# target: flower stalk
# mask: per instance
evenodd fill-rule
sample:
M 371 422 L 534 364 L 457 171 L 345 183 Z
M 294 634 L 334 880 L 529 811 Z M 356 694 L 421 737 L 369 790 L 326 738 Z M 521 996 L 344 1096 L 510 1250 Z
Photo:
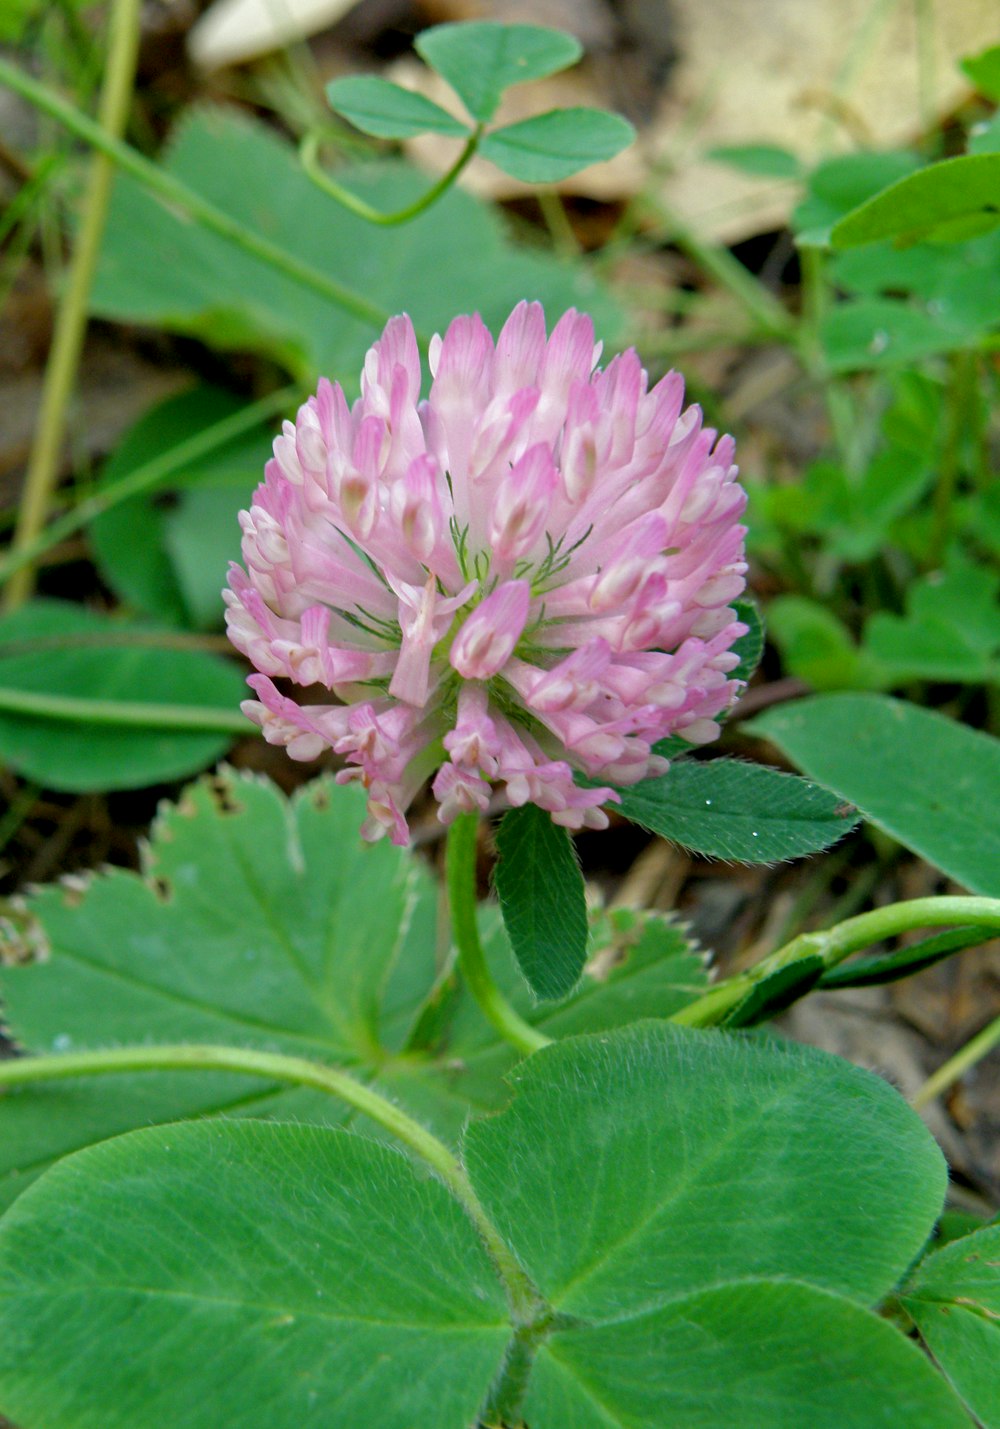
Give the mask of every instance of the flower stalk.
M 551 1039 L 524 1021 L 508 1002 L 494 982 L 487 964 L 476 921 L 476 859 L 478 820 L 476 814 L 461 814 L 449 827 L 446 851 L 446 879 L 454 940 L 458 951 L 460 968 L 469 989 L 487 1020 L 504 1039 L 524 1054 L 529 1055 L 550 1043 Z

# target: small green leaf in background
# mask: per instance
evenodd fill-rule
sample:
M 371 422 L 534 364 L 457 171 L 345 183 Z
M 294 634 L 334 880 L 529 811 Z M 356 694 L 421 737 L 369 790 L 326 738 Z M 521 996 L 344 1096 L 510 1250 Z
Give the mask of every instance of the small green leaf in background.
M 436 26 L 419 34 L 414 42 L 416 50 L 428 65 L 442 75 L 457 93 L 474 119 L 484 124 L 494 116 L 504 89 L 525 81 L 542 78 L 573 65 L 581 56 L 582 48 L 575 37 L 554 29 L 524 25 L 508 25 L 491 22 L 460 22 Z
M 976 342 L 985 322 L 995 321 L 994 315 L 972 315 L 930 303 L 918 306 L 894 298 L 872 298 L 847 299 L 837 304 L 823 317 L 820 326 L 820 337 L 830 369 L 838 373 L 862 370 L 881 370 L 914 363 L 937 353 L 959 350 Z
M 750 721 L 749 728 L 774 743 L 805 772 L 857 806 L 862 815 L 973 892 L 1000 898 L 1000 827 L 996 817 L 1000 794 L 1000 741 L 932 711 L 880 695 L 843 693 L 818 696 L 770 710 Z
M 826 245 L 833 225 L 843 216 L 888 185 L 918 169 L 920 161 L 912 151 L 888 151 L 884 152 L 862 152 L 834 157 L 818 165 L 808 177 L 806 195 L 792 214 L 791 224 L 798 243 Z
M 170 478 L 170 487 L 178 489 L 168 505 L 156 489 L 122 501 L 90 523 L 89 538 L 101 576 L 117 595 L 135 610 L 172 624 L 199 629 L 222 628 L 224 608 L 221 594 L 230 560 L 240 559 L 239 510 L 248 506 L 271 452 L 272 434 L 263 426 L 256 431 L 226 443 L 198 463 Z M 169 398 L 146 412 L 126 434 L 101 473 L 98 490 L 110 488 L 165 451 L 232 415 L 242 406 L 237 398 L 216 388 L 202 386 Z
M 784 665 L 788 673 L 804 680 L 816 690 L 875 687 L 880 686 L 879 670 L 870 658 L 860 651 L 848 629 L 827 604 L 801 596 L 789 595 L 776 597 L 768 606 L 768 626 L 770 637 L 781 652 Z
M 737 862 L 766 863 L 802 856 L 830 846 L 855 826 L 856 812 L 828 792 L 793 775 L 732 759 L 676 763 L 664 776 L 621 789 L 620 814 L 674 843 L 703 854 Z
M 895 684 L 914 679 L 937 681 L 1000 682 L 1000 575 L 956 554 L 943 570 L 926 576 L 910 585 L 906 597 L 907 613 L 903 618 L 884 611 L 873 614 L 865 626 L 864 646 L 886 670 Z
M 962 239 L 1000 225 L 1000 154 L 967 155 L 941 161 L 900 179 L 840 219 L 833 227 L 830 240 L 835 248 L 845 248 L 889 238 L 905 243 L 928 237 L 942 241 L 952 238 Z M 965 221 L 974 220 L 971 228 Z
M 364 133 L 384 139 L 402 139 L 429 132 L 456 137 L 467 136 L 468 127 L 428 98 L 374 75 L 356 75 L 334 80 L 325 87 L 326 98 L 331 107 Z
M 900 1298 L 938 1363 L 984 1429 L 1000 1429 L 1000 1225 L 992 1224 L 953 1242 L 923 1259 Z
M 977 54 L 963 58 L 960 62 L 960 68 L 976 87 L 979 93 L 990 99 L 1000 101 L 1000 45 L 995 45 L 985 49 Z
M 586 960 L 588 931 L 583 877 L 568 831 L 552 822 L 550 815 L 532 803 L 506 812 L 497 830 L 496 840 L 499 857 L 495 875 L 496 889 L 510 943 L 521 970 L 537 998 L 559 999 L 571 992 L 579 980 Z
M 76 793 L 140 787 L 189 776 L 219 758 L 239 734 L 238 707 L 246 692 L 243 674 L 233 661 L 197 650 L 170 648 L 170 635 L 90 611 L 74 603 L 39 598 L 0 619 L 0 760 L 45 787 Z M 104 703 L 123 702 L 134 707 L 141 721 L 142 705 L 164 705 L 204 712 L 209 723 L 206 729 L 170 728 L 88 718 L 80 712 L 71 718 L 45 717 L 3 706 L 8 693 L 12 702 L 20 695 L 51 696 Z
M 991 119 L 972 126 L 969 132 L 968 145 L 968 153 L 973 154 L 994 154 L 1000 151 L 1000 113 L 995 113 Z
M 743 145 L 719 145 L 708 150 L 705 157 L 714 161 L 725 164 L 743 173 L 756 177 L 776 179 L 794 179 L 800 177 L 801 165 L 796 155 L 781 147 L 770 144 L 747 144 Z
M 470 1221 L 439 1180 L 417 1172 L 404 1155 L 364 1138 L 316 1126 L 196 1122 L 142 1130 L 79 1153 L 30 1189 L 4 1221 L 0 1254 L 0 1404 L 21 1423 L 65 1429 L 129 1429 L 157 1425 L 207 1429 L 268 1424 L 269 1429 L 414 1429 L 468 1429 L 498 1367 L 511 1332 L 501 1285 Z
M 578 107 L 552 110 L 492 131 L 486 135 L 480 146 L 480 153 L 512 177 L 534 185 L 555 183 L 594 163 L 612 158 L 635 140 L 635 130 L 626 120 L 615 114 L 592 108 Z

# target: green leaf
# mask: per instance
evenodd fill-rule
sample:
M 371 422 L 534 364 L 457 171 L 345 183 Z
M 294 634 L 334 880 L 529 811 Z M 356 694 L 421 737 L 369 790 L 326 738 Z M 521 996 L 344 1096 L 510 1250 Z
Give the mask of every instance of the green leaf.
M 526 183 L 545 184 L 557 182 L 592 164 L 612 158 L 636 139 L 634 127 L 618 115 L 592 108 L 579 107 L 552 110 L 492 131 L 481 142 L 480 153 L 508 174 Z
M 900 1299 L 938 1363 L 984 1429 L 1000 1429 L 1000 1378 L 995 1371 L 1000 1360 L 1000 1225 L 993 1224 L 953 1242 L 923 1259 Z
M 271 453 L 271 433 L 263 428 L 221 445 L 211 456 L 171 477 L 169 485 L 178 489 L 170 505 L 165 507 L 159 488 L 121 502 L 91 523 L 88 536 L 102 577 L 122 600 L 137 610 L 169 623 L 204 629 L 221 626 L 224 608 L 221 595 L 229 560 L 240 559 L 239 509 L 246 507 Z M 153 406 L 126 434 L 102 471 L 98 491 L 112 487 L 161 453 L 232 415 L 241 405 L 232 395 L 203 385 Z
M 975 55 L 967 56 L 960 61 L 960 68 L 974 84 L 979 92 L 987 98 L 1000 101 L 1000 45 L 993 45 Z
M 536 1003 L 513 956 L 497 908 L 488 905 L 481 910 L 481 930 L 487 959 L 494 981 L 523 1018 L 555 1040 L 629 1025 L 639 1017 L 667 1018 L 702 995 L 708 988 L 706 960 L 675 922 L 660 915 L 619 908 L 596 914 L 584 974 L 571 996 L 560 1003 Z M 505 1105 L 510 1093 L 503 1079 L 517 1061 L 509 1045 L 500 1041 L 453 971 L 442 979 L 428 1005 L 429 1016 L 418 1019 L 406 1056 L 387 1061 L 378 1080 L 381 1088 L 456 1144 L 471 1111 L 494 1111 Z M 429 1051 L 434 1056 L 430 1063 L 420 1057 Z
M 768 628 L 771 637 L 781 652 L 786 670 L 804 680 L 817 690 L 851 686 L 856 687 L 878 683 L 877 670 L 870 658 L 863 656 L 855 644 L 848 629 L 826 605 L 801 596 L 780 596 L 768 605 Z
M 899 684 L 914 679 L 949 681 L 1000 681 L 1000 576 L 956 554 L 942 571 L 934 572 L 913 583 L 907 591 L 905 618 L 881 611 L 872 616 L 865 627 L 864 644 Z
M 805 772 L 855 805 L 865 817 L 975 893 L 1000 897 L 1000 832 L 995 818 L 1000 781 L 1000 740 L 965 727 L 937 713 L 879 695 L 846 693 L 819 696 L 768 711 L 754 719 L 749 728 L 773 742 Z
M 464 1162 L 487 1213 L 514 1249 L 529 1275 L 558 1313 L 597 1323 L 646 1315 L 681 1297 L 754 1276 L 800 1280 L 869 1305 L 876 1302 L 894 1285 L 923 1244 L 940 1210 L 946 1186 L 944 1159 L 918 1117 L 886 1082 L 835 1057 L 807 1048 L 647 1022 L 597 1036 L 557 1042 L 519 1064 L 509 1076 L 517 1096 L 500 1114 L 472 1122 L 464 1139 Z
M 856 814 L 826 790 L 779 771 L 730 759 L 676 763 L 666 775 L 621 790 L 620 812 L 629 819 L 670 840 L 702 854 L 740 862 L 765 863 L 802 856 L 830 846 L 855 826 Z
M 584 270 L 513 246 L 496 211 L 456 188 L 403 229 L 381 229 L 347 212 L 307 179 L 291 146 L 261 124 L 227 110 L 198 109 L 177 126 L 164 167 L 247 228 L 263 232 L 297 258 L 327 272 L 389 313 L 407 311 L 423 336 L 444 329 L 457 312 L 478 311 L 495 332 L 521 298 L 539 299 L 551 313 L 574 306 L 591 313 L 602 336 L 610 339 L 622 325 L 621 309 Z M 376 330 L 321 296 L 192 222 L 180 221 L 126 176 L 118 176 L 91 306 L 97 315 L 190 334 L 221 350 L 249 350 L 279 362 L 312 389 L 318 371 L 347 383 L 350 397 Z M 427 178 L 400 161 L 339 170 L 337 179 L 384 212 L 400 209 L 426 192 Z
M 586 960 L 588 932 L 583 878 L 570 835 L 533 803 L 506 812 L 497 830 L 496 840 L 499 857 L 495 875 L 496 889 L 510 943 L 522 971 L 536 997 L 544 999 L 564 998 L 577 985 Z
M 993 227 L 1000 219 L 1000 153 L 961 156 L 941 161 L 900 179 L 840 219 L 832 228 L 831 239 L 834 248 L 844 248 L 888 238 L 904 243 L 927 237 L 948 238 L 947 227 L 957 220 L 987 216 Z M 964 230 L 958 237 L 969 236 Z
M 435 103 L 420 94 L 373 75 L 346 76 L 328 83 L 325 90 L 327 100 L 331 107 L 364 133 L 385 139 L 402 139 L 429 132 L 464 138 L 469 132 L 468 127 Z
M 756 670 L 763 653 L 765 640 L 765 628 L 763 619 L 756 603 L 750 600 L 738 600 L 733 603 L 733 609 L 738 619 L 748 626 L 747 633 L 734 642 L 732 649 L 739 657 L 740 662 L 730 677 L 748 682 Z
M 201 1429 L 268 1423 L 269 1429 L 373 1425 L 383 1429 L 468 1429 L 502 1359 L 510 1331 L 501 1285 L 471 1223 L 440 1182 L 416 1171 L 403 1155 L 360 1137 L 319 1127 L 230 1122 L 184 1124 L 138 1131 L 80 1153 L 44 1177 L 4 1219 L 0 1236 L 0 1402 L 20 1423 L 64 1429 L 135 1429 L 139 1425 L 180 1425 Z
M 726 1016 L 721 1024 L 732 1029 L 754 1026 L 775 1016 L 803 997 L 821 981 L 825 964 L 819 955 L 809 955 L 786 965 L 758 981 L 743 998 Z
M 582 47 L 573 36 L 554 29 L 524 25 L 508 25 L 491 22 L 466 22 L 439 25 L 419 34 L 414 42 L 416 50 L 429 66 L 443 76 L 459 96 L 474 119 L 484 124 L 494 116 L 504 89 L 516 84 L 545 77 L 573 65 L 582 55 Z
M 827 242 L 830 228 L 843 216 L 872 195 L 918 168 L 919 159 L 911 151 L 890 151 L 879 153 L 865 152 L 839 156 L 822 162 L 809 176 L 806 196 L 792 214 L 792 226 L 798 241 L 802 241 L 810 231 L 820 236 L 820 242 Z
M 777 179 L 795 179 L 800 176 L 801 168 L 800 162 L 795 154 L 779 146 L 768 144 L 747 144 L 743 145 L 717 145 L 708 150 L 704 157 L 729 166 L 754 177 Z
M 132 1429 L 135 1424 L 268 1424 L 323 1429 L 467 1429 L 503 1365 L 528 1378 L 524 1418 L 538 1429 L 687 1426 L 798 1429 L 803 1404 L 823 1429 L 919 1423 L 922 1429 L 959 1429 L 966 1421 L 943 1381 L 893 1326 L 861 1308 L 884 1295 L 927 1237 L 946 1188 L 944 1161 L 919 1119 L 882 1080 L 821 1052 L 641 1023 L 621 1031 L 555 1044 L 519 1066 L 513 1105 L 468 1127 L 464 1159 L 481 1201 L 556 1313 L 515 1340 L 495 1273 L 464 1213 L 438 1182 L 369 1140 L 317 1127 L 252 1123 L 190 1124 L 143 1130 L 76 1154 L 25 1194 L 0 1224 L 0 1403 L 20 1420 L 50 1429 Z
M 538 1429 L 610 1429 L 610 1425 L 642 1429 L 803 1429 L 886 1429 L 890 1426 L 919 1425 L 921 1429 L 971 1429 L 959 1405 L 922 1354 L 889 1324 L 845 1301 L 805 1285 L 752 1280 L 692 1294 L 650 1313 L 619 1322 L 558 1332 L 547 1341 L 539 1355 L 525 1405 L 525 1422 Z
M 406 1038 L 417 1001 L 433 980 L 437 897 L 430 879 L 419 863 L 387 845 L 363 846 L 359 836 L 364 798 L 320 780 L 288 803 L 273 785 L 229 771 L 188 788 L 179 804 L 160 815 L 142 877 L 117 869 L 90 881 L 82 895 L 50 886 L 31 897 L 24 940 L 45 950 L 45 961 L 0 969 L 7 1024 L 20 1044 L 42 1053 L 145 1041 L 223 1043 L 280 1050 L 342 1064 L 364 1065 L 375 1047 L 398 1048 Z M 219 1112 L 340 1120 L 340 1106 L 318 1093 L 270 1087 L 256 1078 L 182 1073 L 132 1076 L 46 1087 L 0 1099 L 0 1167 L 7 1195 L 16 1194 L 26 1177 L 69 1149 L 141 1124 Z
M 826 970 L 818 981 L 822 988 L 837 988 L 880 985 L 910 976 L 931 966 L 956 952 L 991 941 L 993 933 L 982 927 L 970 927 L 951 930 L 926 937 L 888 954 L 851 960 Z
M 201 651 L 167 648 L 162 633 L 100 615 L 71 602 L 37 600 L 0 619 L 0 691 L 92 700 L 191 707 L 217 711 L 224 722 L 235 714 L 246 687 L 236 664 Z M 225 732 L 161 728 L 43 717 L 0 707 L 0 760 L 49 789 L 82 792 L 141 787 L 188 776 L 220 758 L 234 738 Z
M 994 114 L 990 120 L 973 126 L 969 133 L 968 150 L 969 154 L 976 154 L 997 153 L 1000 149 L 1000 114 Z
M 959 350 L 976 341 L 984 324 L 984 314 L 976 316 L 929 304 L 925 308 L 891 298 L 863 298 L 841 301 L 829 311 L 820 324 L 820 337 L 831 371 L 880 370 L 913 363 L 938 353 Z
M 141 876 L 115 869 L 72 888 L 48 887 L 31 896 L 25 915 L 9 912 L 0 926 L 0 979 L 5 1025 L 21 1046 L 39 1053 L 73 1052 L 146 1041 L 220 1043 L 276 1050 L 351 1067 L 383 1088 L 443 1135 L 456 1139 L 472 1108 L 495 1109 L 508 1098 L 502 1078 L 515 1060 L 448 966 L 440 978 L 438 895 L 422 860 L 384 843 L 365 845 L 358 836 L 365 804 L 362 792 L 321 779 L 289 800 L 265 781 L 225 771 L 188 789 L 155 825 Z M 131 1128 L 185 1117 L 247 1114 L 288 1120 L 339 1122 L 345 1113 L 328 1095 L 227 1074 L 180 1072 L 60 1082 L 0 1097 L 0 1201 L 10 1200 L 55 1157 Z M 708 983 L 703 959 L 678 927 L 659 916 L 619 910 L 598 917 L 587 953 L 594 962 L 571 998 L 559 1004 L 536 1006 L 512 955 L 495 907 L 483 909 L 484 942 L 493 977 L 523 1015 L 554 1036 L 602 1030 L 648 1015 L 668 1017 L 703 993 Z

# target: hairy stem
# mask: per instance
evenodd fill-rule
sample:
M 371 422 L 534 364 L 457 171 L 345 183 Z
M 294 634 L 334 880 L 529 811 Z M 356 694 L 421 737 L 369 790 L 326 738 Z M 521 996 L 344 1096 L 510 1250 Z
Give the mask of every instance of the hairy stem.
M 88 302 L 104 230 L 114 170 L 113 162 L 100 151 L 92 156 L 81 221 L 66 286 L 57 311 L 52 345 L 46 366 L 39 415 L 13 542 L 15 550 L 31 545 L 44 525 L 57 480 L 69 402 L 74 387 L 86 327 Z M 139 38 L 139 0 L 114 0 L 110 13 L 108 54 L 96 128 L 110 140 L 118 140 L 124 131 L 131 100 Z M 26 563 L 12 580 L 3 597 L 7 608 L 16 608 L 32 591 L 34 574 Z
M 968 925 L 1000 930 L 1000 899 L 970 896 L 919 899 L 896 903 L 853 917 L 825 931 L 801 934 L 747 971 L 722 982 L 674 1015 L 671 1021 L 690 1026 L 709 1026 L 718 1024 L 760 982 L 772 973 L 805 957 L 820 956 L 828 969 L 836 966 L 849 956 L 886 938 L 926 927 Z
M 158 1071 L 227 1071 L 313 1088 L 334 1096 L 369 1117 L 431 1167 L 457 1198 L 476 1227 L 507 1290 L 513 1312 L 519 1323 L 536 1319 L 542 1307 L 540 1297 L 485 1212 L 461 1164 L 447 1146 L 389 1100 L 343 1071 L 299 1057 L 220 1045 L 176 1044 L 105 1049 L 80 1053 L 21 1057 L 0 1061 L 0 1089 L 89 1076 Z
M 552 1040 L 525 1022 L 511 1006 L 495 984 L 487 965 L 476 922 L 476 877 L 477 815 L 461 814 L 449 827 L 446 855 L 446 878 L 454 938 L 459 956 L 459 966 L 469 989 L 487 1019 L 503 1038 L 523 1053 L 530 1054 L 549 1044 Z

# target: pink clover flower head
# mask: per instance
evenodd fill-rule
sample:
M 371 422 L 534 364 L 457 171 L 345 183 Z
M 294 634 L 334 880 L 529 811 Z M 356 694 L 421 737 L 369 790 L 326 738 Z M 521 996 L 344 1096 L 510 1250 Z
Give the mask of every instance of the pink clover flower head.
M 542 306 L 522 302 L 494 342 L 479 316 L 461 316 L 430 344 L 430 396 L 421 401 L 421 362 L 410 318 L 394 317 L 366 357 L 359 399 L 350 407 L 340 387 L 324 380 L 279 437 L 250 511 L 242 514 L 244 569 L 233 566 L 226 595 L 230 639 L 260 671 L 248 681 L 258 696 L 242 706 L 271 742 L 308 761 L 330 747 L 347 761 L 340 782 L 360 781 L 369 796 L 365 836 L 407 841 L 406 808 L 431 775 L 442 821 L 488 806 L 495 791 L 512 807 L 533 801 L 568 829 L 606 826 L 602 805 L 619 797 L 613 789 L 665 771 L 653 743 L 673 734 L 698 745 L 718 734 L 718 720 L 740 692 L 733 642 L 746 631 L 728 604 L 744 589 L 744 493 L 736 479 L 732 439 L 704 428 L 698 407 L 682 410 L 683 380 L 673 372 L 652 388 L 633 349 L 600 368 L 591 319 L 570 310 L 547 336 Z M 275 677 L 323 694 L 303 703 L 274 686 Z M 607 785 L 580 788 L 575 772 Z

